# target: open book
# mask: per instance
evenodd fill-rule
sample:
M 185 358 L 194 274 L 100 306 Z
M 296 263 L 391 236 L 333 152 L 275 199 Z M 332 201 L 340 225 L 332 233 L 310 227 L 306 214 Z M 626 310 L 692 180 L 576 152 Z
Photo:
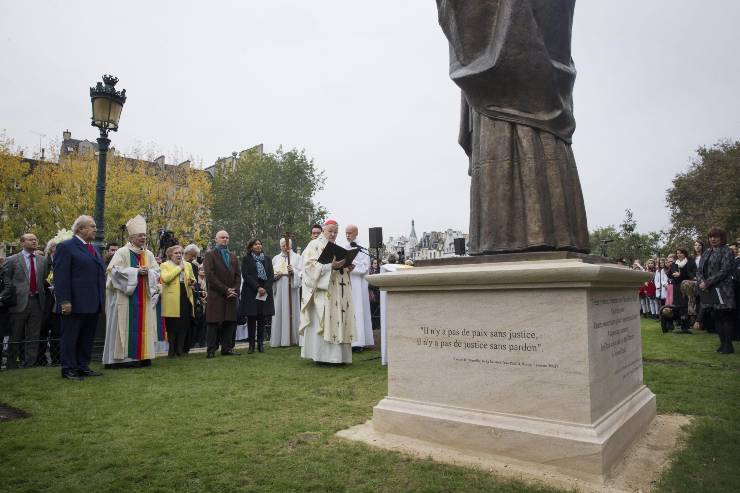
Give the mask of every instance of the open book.
M 329 242 L 319 257 L 318 262 L 322 264 L 330 264 L 334 259 L 339 260 L 346 260 L 345 265 L 350 265 L 361 250 L 357 248 L 346 249 L 334 243 Z

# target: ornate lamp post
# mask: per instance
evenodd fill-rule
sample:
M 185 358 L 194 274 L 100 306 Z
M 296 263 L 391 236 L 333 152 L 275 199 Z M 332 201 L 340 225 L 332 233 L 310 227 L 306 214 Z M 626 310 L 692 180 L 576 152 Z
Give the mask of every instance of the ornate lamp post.
M 95 245 L 101 255 L 104 247 L 104 223 L 106 168 L 107 153 L 111 142 L 108 138 L 108 131 L 118 131 L 118 124 L 123 106 L 126 100 L 126 90 L 118 91 L 114 88 L 119 79 L 109 75 L 102 75 L 103 82 L 97 82 L 96 86 L 90 88 L 90 93 L 92 108 L 91 125 L 100 129 L 100 136 L 97 140 L 99 150 L 94 219 L 97 226 L 97 231 L 95 239 Z

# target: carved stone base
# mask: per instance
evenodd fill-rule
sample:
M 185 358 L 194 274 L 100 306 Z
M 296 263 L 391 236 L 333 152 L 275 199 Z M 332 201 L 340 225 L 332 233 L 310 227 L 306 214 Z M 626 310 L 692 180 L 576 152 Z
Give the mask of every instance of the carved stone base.
M 474 454 L 509 457 L 514 460 L 544 465 L 577 477 L 606 478 L 626 449 L 647 430 L 656 413 L 655 397 L 643 383 L 637 290 L 647 275 L 617 265 L 584 263 L 581 258 L 414 268 L 370 277 L 372 283 L 388 291 L 388 396 L 374 408 L 372 426 L 379 432 L 408 437 Z

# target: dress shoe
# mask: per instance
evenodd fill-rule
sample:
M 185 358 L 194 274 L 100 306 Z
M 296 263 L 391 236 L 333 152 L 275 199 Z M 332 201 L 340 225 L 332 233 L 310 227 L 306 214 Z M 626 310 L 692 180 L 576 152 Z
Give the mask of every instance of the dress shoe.
M 238 352 L 232 350 L 230 351 L 222 352 L 221 355 L 224 356 L 228 356 L 235 355 L 237 356 L 242 354 Z
M 258 342 L 257 348 L 258 352 L 263 353 L 264 353 L 264 347 L 262 342 Z
M 211 352 L 208 352 L 207 355 L 207 359 L 214 358 L 215 356 L 215 354 Z
M 65 371 L 67 372 L 62 372 L 62 378 L 77 381 L 82 381 L 84 378 L 80 376 L 77 372 L 73 371 Z
M 86 370 L 81 370 L 78 372 L 80 376 L 85 377 L 93 377 L 102 376 L 103 374 L 99 372 L 89 369 L 84 369 Z
M 718 352 L 721 354 L 730 354 L 734 353 L 734 349 L 732 345 L 727 345 L 720 351 Z

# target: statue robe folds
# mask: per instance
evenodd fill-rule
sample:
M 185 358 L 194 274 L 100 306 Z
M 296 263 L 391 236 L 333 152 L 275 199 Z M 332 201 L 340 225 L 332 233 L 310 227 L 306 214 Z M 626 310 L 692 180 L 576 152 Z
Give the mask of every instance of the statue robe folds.
M 272 322 L 270 346 L 274 347 L 295 345 L 299 343 L 298 331 L 300 324 L 300 312 L 301 300 L 300 296 L 303 265 L 301 256 L 290 250 L 290 264 L 293 269 L 292 280 L 288 276 L 288 268 L 287 256 L 282 253 L 272 258 L 274 273 L 282 272 L 284 275 L 278 280 L 273 283 L 273 296 L 275 311 Z M 289 301 L 289 289 L 290 291 L 290 304 Z M 292 326 L 290 321 L 292 316 Z
M 301 349 L 301 356 L 318 362 L 337 363 L 351 363 L 351 344 L 356 338 L 350 276 L 346 271 L 342 272 L 332 269 L 330 264 L 320 264 L 318 259 L 328 241 L 322 235 L 310 242 L 303 253 L 303 268 L 301 309 L 299 334 L 304 336 L 304 343 Z
M 573 114 L 572 92 L 576 72 L 571 56 L 571 31 L 575 0 L 483 0 L 479 1 L 437 0 L 439 21 L 450 45 L 450 76 L 463 92 L 459 142 L 469 157 L 471 182 L 470 211 L 470 254 L 555 250 L 588 251 L 588 234 L 584 203 L 571 143 L 575 125 Z
M 109 265 L 106 286 L 106 336 L 103 354 L 103 364 L 125 363 L 155 358 L 156 353 L 156 342 L 165 339 L 157 312 L 159 297 L 159 268 L 151 251 L 138 249 L 129 243 L 115 253 Z M 148 276 L 138 276 L 138 269 L 141 265 L 149 268 Z

